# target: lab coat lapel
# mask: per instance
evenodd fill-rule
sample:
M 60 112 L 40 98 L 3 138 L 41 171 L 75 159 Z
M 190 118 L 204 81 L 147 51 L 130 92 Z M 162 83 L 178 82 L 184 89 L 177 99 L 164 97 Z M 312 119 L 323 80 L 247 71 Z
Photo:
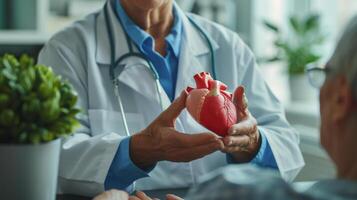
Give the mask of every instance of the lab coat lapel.
M 118 78 L 121 83 L 128 86 L 138 93 L 150 100 L 153 100 L 155 103 L 160 104 L 160 99 L 159 95 L 161 96 L 163 109 L 166 109 L 171 103 L 171 102 L 163 88 L 160 83 L 158 84 L 159 88 L 156 87 L 156 81 L 153 76 L 153 72 L 149 68 L 146 62 L 142 59 L 135 58 L 131 58 L 124 67 L 123 71 Z
M 112 4 L 108 3 L 105 8 L 99 13 L 97 20 L 96 30 L 97 34 L 96 44 L 97 48 L 96 53 L 96 60 L 98 64 L 109 66 L 111 62 L 110 57 L 111 50 L 110 49 L 108 34 L 106 25 L 104 9 L 108 10 L 109 16 L 109 22 L 113 28 L 113 33 L 115 43 L 116 41 L 115 50 L 116 53 L 115 58 L 117 59 L 129 52 L 127 45 L 125 34 L 113 10 Z M 148 65 L 145 60 L 133 57 L 123 60 L 119 67 L 122 71 L 118 78 L 121 84 L 125 84 L 126 85 L 149 100 L 155 101 L 156 103 L 160 103 L 160 100 L 158 96 L 158 91 L 156 87 L 156 83 L 151 71 Z M 159 83 L 159 90 L 163 103 L 164 108 L 168 107 L 171 103 L 167 95 L 161 85 Z
M 193 25 L 189 20 L 187 16 L 179 9 L 179 14 L 183 20 L 183 35 L 181 47 L 178 72 L 177 76 L 177 80 L 175 93 L 175 97 L 178 97 L 182 91 L 188 86 L 195 87 L 196 85 L 193 76 L 197 73 L 204 71 L 211 72 L 211 68 L 212 64 L 210 62 L 210 51 L 206 40 L 201 34 Z M 214 51 L 218 49 L 219 47 L 216 41 L 210 38 Z
M 97 63 L 102 64 L 109 65 L 111 61 L 111 55 L 110 42 L 107 29 L 107 23 L 110 23 L 113 30 L 113 34 L 115 42 L 115 51 L 116 53 L 115 58 L 119 58 L 123 53 L 127 53 L 128 49 L 126 41 L 124 32 L 120 25 L 119 21 L 117 19 L 112 6 L 111 1 L 108 1 L 105 6 L 98 15 L 96 22 L 96 60 Z M 107 10 L 109 17 L 109 21 L 107 22 L 105 20 L 105 11 L 103 10 Z

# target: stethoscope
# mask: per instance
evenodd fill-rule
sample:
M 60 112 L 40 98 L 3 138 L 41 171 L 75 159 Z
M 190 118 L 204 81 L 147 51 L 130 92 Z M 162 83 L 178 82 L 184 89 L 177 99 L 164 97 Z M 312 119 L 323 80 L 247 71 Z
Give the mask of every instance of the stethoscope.
M 116 60 L 115 59 L 116 52 L 115 51 L 115 38 L 113 34 L 113 29 L 110 22 L 109 16 L 109 12 L 106 8 L 109 0 L 104 7 L 105 21 L 107 29 L 108 36 L 110 48 L 110 56 L 111 62 L 109 68 L 109 74 L 114 86 L 114 93 L 117 99 L 122 119 L 124 128 L 127 136 L 130 136 L 130 133 L 125 113 L 123 104 L 121 98 L 119 88 L 119 81 L 118 77 L 124 69 L 120 69 L 116 75 L 115 71 L 118 67 L 125 66 L 120 64 L 126 59 L 131 58 L 138 58 L 144 60 L 147 64 L 150 71 L 155 81 L 155 85 L 161 106 L 163 110 L 165 109 L 163 103 L 162 97 L 161 96 L 161 92 L 159 79 L 159 75 L 157 71 L 149 59 L 143 54 L 138 52 L 134 52 L 132 42 L 128 34 L 124 31 L 124 27 L 122 22 L 120 18 L 118 17 L 120 25 L 125 35 L 128 48 L 128 52 L 121 56 Z M 205 39 L 210 50 L 211 57 L 212 73 L 213 78 L 216 79 L 216 73 L 215 58 L 213 46 L 211 41 L 207 34 L 203 30 L 193 19 L 187 16 L 191 24 L 202 34 Z

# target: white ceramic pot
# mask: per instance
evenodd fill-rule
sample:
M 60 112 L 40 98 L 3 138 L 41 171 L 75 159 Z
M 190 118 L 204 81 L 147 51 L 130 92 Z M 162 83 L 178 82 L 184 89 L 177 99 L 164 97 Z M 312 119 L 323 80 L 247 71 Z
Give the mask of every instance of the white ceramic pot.
M 290 75 L 289 78 L 291 102 L 313 102 L 317 100 L 318 96 L 318 90 L 312 87 L 308 81 L 308 77 L 304 74 L 300 75 Z
M 1 144 L 0 145 L 0 199 L 25 200 L 55 200 L 56 196 L 57 183 L 60 149 L 60 139 L 47 143 L 36 145 Z

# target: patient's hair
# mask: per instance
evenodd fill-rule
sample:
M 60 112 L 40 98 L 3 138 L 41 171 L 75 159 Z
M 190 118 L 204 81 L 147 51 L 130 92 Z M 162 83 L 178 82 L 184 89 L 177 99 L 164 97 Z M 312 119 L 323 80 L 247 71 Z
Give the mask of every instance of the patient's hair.
M 357 97 L 357 16 L 355 16 L 350 22 L 337 45 L 334 53 L 329 62 L 329 64 L 333 68 L 338 72 L 343 73 L 347 76 L 354 90 L 354 96 Z

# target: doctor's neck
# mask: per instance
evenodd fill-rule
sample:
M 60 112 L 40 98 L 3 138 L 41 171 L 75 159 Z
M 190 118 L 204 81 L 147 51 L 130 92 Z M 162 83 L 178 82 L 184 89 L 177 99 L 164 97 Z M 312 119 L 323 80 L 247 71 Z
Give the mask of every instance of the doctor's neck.
M 170 32 L 171 28 L 173 24 L 173 0 L 117 0 L 119 1 L 129 17 L 141 28 L 146 32 L 150 34 L 155 40 L 159 39 L 164 39 Z

